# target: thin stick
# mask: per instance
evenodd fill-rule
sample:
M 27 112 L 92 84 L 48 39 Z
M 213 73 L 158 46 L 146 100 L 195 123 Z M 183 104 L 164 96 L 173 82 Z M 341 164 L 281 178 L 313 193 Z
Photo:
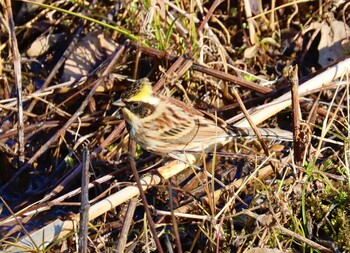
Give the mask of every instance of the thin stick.
M 288 78 L 291 84 L 291 88 L 292 108 L 293 126 L 294 158 L 296 165 L 302 165 L 303 156 L 303 152 L 305 148 L 303 144 L 302 140 L 300 137 L 301 132 L 300 125 L 300 117 L 301 119 L 300 107 L 298 89 L 299 85 L 298 72 L 298 67 L 297 65 L 294 67 L 290 67 L 288 70 Z
M 183 252 L 182 249 L 181 242 L 179 234 L 178 224 L 175 214 L 174 216 L 173 194 L 172 190 L 172 186 L 170 182 L 170 180 L 168 180 L 169 182 L 169 203 L 169 207 L 170 205 L 172 223 L 175 239 L 177 250 L 178 253 L 182 253 Z
M 124 221 L 123 225 L 117 245 L 115 252 L 125 252 L 125 247 L 127 240 L 128 235 L 132 221 L 133 216 L 138 202 L 137 198 L 130 199 L 126 215 Z
M 256 125 L 250 117 L 250 116 L 240 96 L 235 88 L 233 88 L 233 93 L 241 109 L 249 123 L 254 132 L 258 138 L 260 142 L 267 157 L 271 156 L 268 148 L 266 144 L 263 140 L 262 136 Z
M 154 240 L 156 244 L 157 249 L 159 253 L 163 253 L 162 245 L 161 245 L 155 226 L 147 201 L 143 188 L 136 168 L 136 164 L 135 161 L 132 156 L 129 156 L 129 159 L 133 174 L 135 178 L 136 183 L 138 187 L 144 209 L 148 220 L 148 224 L 150 228 Z
M 35 242 L 32 238 L 30 233 L 27 230 L 23 224 L 22 225 L 21 219 L 19 219 L 17 215 L 14 213 L 10 207 L 2 197 L 0 195 L 0 199 L 5 206 L 11 214 L 11 215 L 16 221 L 16 222 L 22 229 L 26 235 L 33 244 L 34 247 L 38 250 L 39 250 L 39 248 Z
M 6 0 L 7 7 L 7 11 L 9 23 L 9 29 L 11 41 L 11 49 L 13 56 L 14 65 L 15 81 L 17 89 L 17 93 L 18 121 L 17 130 L 18 128 L 18 139 L 19 147 L 18 151 L 19 159 L 19 167 L 23 164 L 25 160 L 24 155 L 24 128 L 23 113 L 22 90 L 21 66 L 20 52 L 19 54 L 18 45 L 15 32 L 15 26 L 13 18 L 12 7 L 10 0 Z
M 88 177 L 90 160 L 89 148 L 85 147 L 85 149 L 83 153 L 83 165 L 82 176 L 81 197 L 80 217 L 79 236 L 79 253 L 86 253 L 88 252 L 87 243 L 88 227 L 89 217 L 89 211 L 90 207 L 88 193 L 89 175 Z
M 224 1 L 222 0 L 215 0 L 211 6 L 209 10 L 201 23 L 198 29 L 197 28 L 197 32 L 198 34 L 202 32 L 204 28 L 204 27 L 208 22 L 216 8 Z

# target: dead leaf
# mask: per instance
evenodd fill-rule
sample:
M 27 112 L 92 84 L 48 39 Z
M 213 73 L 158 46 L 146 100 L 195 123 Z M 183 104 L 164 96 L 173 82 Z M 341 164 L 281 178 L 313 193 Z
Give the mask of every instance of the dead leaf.
M 63 82 L 74 80 L 86 75 L 97 66 L 110 55 L 114 52 L 117 46 L 115 42 L 111 38 L 107 36 L 101 31 L 95 31 L 90 33 L 86 36 L 79 42 L 78 42 L 73 51 L 69 57 L 66 61 L 62 77 Z
M 259 46 L 260 45 L 256 44 L 252 46 L 245 49 L 244 53 L 244 57 L 248 59 L 253 58 L 256 54 L 258 52 Z
M 325 67 L 342 57 L 345 56 L 348 49 L 347 45 L 348 37 L 350 34 L 350 30 L 349 26 L 345 23 L 341 21 L 335 20 L 331 20 L 333 21 L 319 23 L 317 22 L 313 23 L 310 27 L 319 28 L 321 33 L 321 38 L 318 46 L 319 54 L 319 58 L 318 63 L 323 67 Z
M 52 46 L 56 45 L 59 41 L 63 41 L 65 36 L 66 36 L 66 33 L 51 33 L 48 35 L 42 35 L 37 38 L 36 39 L 27 50 L 26 52 L 27 56 L 32 58 L 37 57 L 47 52 Z

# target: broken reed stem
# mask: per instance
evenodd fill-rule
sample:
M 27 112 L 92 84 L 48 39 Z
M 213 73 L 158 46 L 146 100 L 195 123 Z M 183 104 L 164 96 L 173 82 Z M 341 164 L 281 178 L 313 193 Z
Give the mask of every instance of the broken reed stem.
M 294 158 L 295 163 L 299 166 L 302 165 L 303 157 L 304 146 L 302 142 L 302 138 L 300 138 L 301 131 L 300 126 L 300 120 L 301 118 L 300 107 L 298 89 L 299 85 L 298 72 L 298 66 L 293 66 L 295 67 L 290 66 L 287 71 L 288 71 L 288 80 L 290 81 L 291 85 L 292 110 L 292 115 L 293 121 L 292 119 L 293 126 Z

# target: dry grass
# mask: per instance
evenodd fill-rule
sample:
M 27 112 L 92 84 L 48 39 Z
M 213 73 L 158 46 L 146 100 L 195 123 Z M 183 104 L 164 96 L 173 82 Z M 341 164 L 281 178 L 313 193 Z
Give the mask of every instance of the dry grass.
M 347 3 L 335 7 L 329 2 L 297 1 L 283 4 L 273 1 L 250 7 L 249 1 L 201 1 L 115 2 L 103 1 L 91 3 L 53 1 L 48 5 L 25 2 L 13 2 L 11 14 L 9 2 L 1 2 L 0 115 L 0 181 L 2 206 L 0 247 L 5 252 L 16 247 L 39 252 L 73 251 L 88 252 L 175 252 L 265 252 L 269 249 L 282 252 L 346 252 L 350 250 L 349 144 L 349 91 L 347 62 L 335 62 L 337 73 L 323 72 L 317 54 L 327 54 L 319 46 L 324 37 L 316 33 L 331 23 L 330 13 L 337 20 L 349 23 Z M 158 91 L 186 102 L 199 109 L 215 113 L 228 122 L 238 125 L 252 123 L 264 127 L 283 128 L 294 132 L 296 146 L 279 140 L 239 139 L 210 154 L 201 154 L 206 158 L 194 166 L 164 159 L 139 148 L 130 142 L 120 112 L 112 104 L 132 81 L 146 76 L 151 80 Z M 289 96 L 279 97 L 291 90 L 291 79 L 304 85 L 298 98 Z M 81 183 L 81 171 L 85 163 L 90 164 L 88 185 Z M 327 47 L 343 45 L 344 56 L 348 40 L 332 41 Z M 276 110 L 266 110 L 268 114 L 260 115 L 261 107 L 273 104 Z M 289 67 L 298 63 L 299 80 Z M 315 24 L 318 20 L 322 26 L 308 32 Z M 89 232 L 84 236 L 79 224 Z M 23 247 L 20 238 L 30 242 Z M 42 247 L 44 233 L 47 241 Z

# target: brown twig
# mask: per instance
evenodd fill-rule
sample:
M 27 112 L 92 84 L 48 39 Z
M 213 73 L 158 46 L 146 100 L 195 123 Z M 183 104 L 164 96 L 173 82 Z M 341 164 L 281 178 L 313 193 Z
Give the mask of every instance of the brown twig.
M 125 247 L 127 240 L 128 234 L 133 220 L 133 216 L 138 202 L 137 198 L 134 198 L 129 201 L 127 212 L 124 220 L 122 229 L 120 233 L 120 236 L 118 241 L 117 246 L 115 250 L 117 252 L 125 252 Z
M 87 253 L 88 251 L 87 244 L 88 240 L 87 239 L 88 233 L 89 211 L 90 207 L 89 200 L 88 188 L 89 182 L 89 177 L 88 175 L 89 171 L 90 159 L 89 148 L 85 146 L 85 149 L 83 153 L 83 165 L 82 176 L 81 199 L 80 216 L 79 229 L 79 252 L 82 253 Z
M 179 57 L 176 60 L 172 65 L 166 72 L 166 75 L 163 75 L 157 82 L 154 86 L 154 90 L 156 91 L 161 87 L 163 86 L 165 82 L 168 77 L 171 77 L 172 79 L 171 81 L 173 82 L 179 79 L 192 65 L 192 59 L 190 58 L 185 54 L 184 54 Z
M 269 93 L 273 91 L 273 89 L 266 87 L 264 87 L 252 82 L 244 80 L 235 76 L 231 74 L 226 73 L 222 71 L 213 69 L 210 68 L 197 63 L 192 63 L 191 68 L 193 70 L 201 72 L 215 77 L 223 80 L 226 81 L 232 82 L 238 85 L 252 90 L 263 94 Z M 179 58 L 162 51 L 155 49 L 146 47 L 141 45 L 137 45 L 133 44 L 134 46 L 139 47 L 140 47 L 141 51 L 149 55 L 158 57 L 159 58 L 164 58 L 170 61 L 175 61 Z M 183 57 L 185 56 L 181 56 L 179 57 Z
M 137 171 L 135 161 L 131 155 L 129 155 L 129 159 L 133 174 L 134 177 L 139 190 L 139 191 L 146 215 L 148 222 L 149 227 L 153 236 L 153 238 L 156 244 L 157 249 L 159 253 L 163 253 L 162 245 L 161 245 L 155 226 L 149 207 L 147 201 L 146 196 L 144 192 L 143 187 L 141 183 L 140 178 Z
M 198 29 L 197 28 L 197 32 L 198 34 L 202 32 L 204 28 L 204 27 L 208 22 L 211 17 L 211 16 L 216 8 L 224 1 L 222 0 L 215 0 L 212 4 L 206 15 L 200 25 Z
M 243 102 L 240 97 L 240 96 L 235 88 L 232 89 L 232 90 L 235 97 L 241 109 L 249 123 L 254 132 L 258 138 L 262 146 L 266 156 L 270 156 L 270 153 L 268 148 L 265 142 L 264 142 L 261 134 L 257 127 L 251 119 L 249 114 Z
M 278 224 L 276 227 L 279 230 L 283 233 L 291 237 L 292 238 L 299 240 L 301 242 L 308 244 L 309 246 L 318 250 L 321 252 L 326 253 L 333 253 L 334 251 L 323 246 L 309 239 L 286 228 Z
M 178 223 L 175 215 L 174 214 L 174 201 L 173 197 L 172 186 L 169 180 L 169 185 L 168 190 L 169 188 L 169 194 L 170 198 L 169 199 L 169 203 L 171 214 L 172 224 L 175 237 L 175 239 L 177 250 L 178 253 L 182 253 L 183 252 L 182 249 L 180 237 L 178 227 Z
M 300 138 L 301 130 L 300 121 L 301 117 L 299 99 L 298 89 L 299 85 L 298 72 L 298 67 L 297 65 L 294 67 L 290 67 L 288 70 L 288 78 L 291 84 L 292 109 L 293 125 L 293 131 L 294 153 L 294 160 L 297 166 L 298 165 L 302 165 L 303 157 L 303 152 L 305 148 L 304 144 L 303 146 L 302 138 Z
M 264 94 L 272 92 L 274 90 L 268 87 L 261 86 L 255 83 L 239 78 L 238 77 L 228 73 L 214 69 L 209 68 L 205 66 L 198 64 L 193 64 L 192 70 L 200 71 L 201 72 L 216 77 L 225 81 L 233 82 L 234 83 L 242 87 L 247 88 L 256 92 L 258 92 Z

